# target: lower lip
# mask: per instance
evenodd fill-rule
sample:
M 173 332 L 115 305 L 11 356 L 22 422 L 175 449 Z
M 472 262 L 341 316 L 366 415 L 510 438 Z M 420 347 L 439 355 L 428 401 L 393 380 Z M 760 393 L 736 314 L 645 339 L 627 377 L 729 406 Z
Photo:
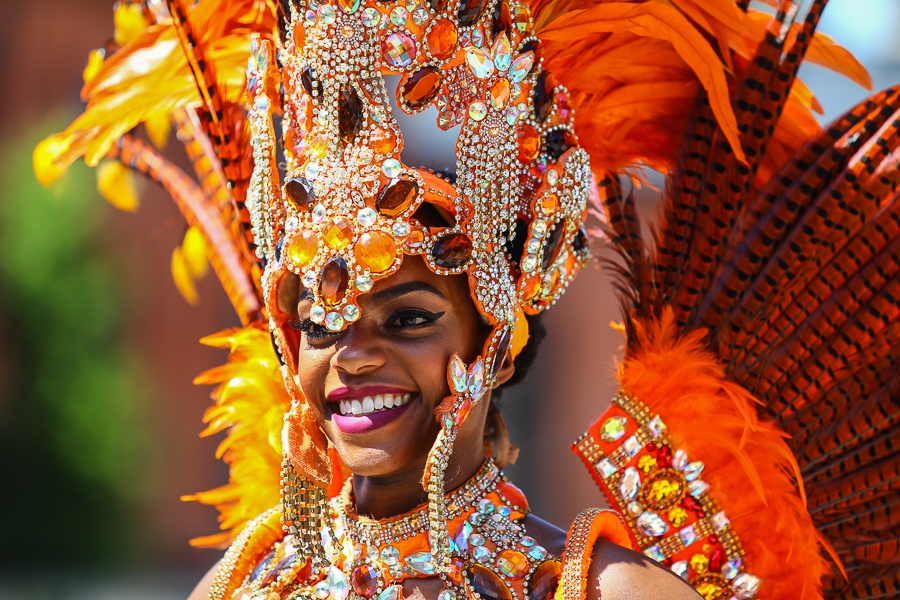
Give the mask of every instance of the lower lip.
M 332 416 L 336 425 L 341 432 L 350 434 L 363 433 L 371 431 L 386 425 L 400 417 L 409 408 L 411 401 L 399 407 L 379 411 L 364 415 L 342 415 L 338 412 L 333 412 Z

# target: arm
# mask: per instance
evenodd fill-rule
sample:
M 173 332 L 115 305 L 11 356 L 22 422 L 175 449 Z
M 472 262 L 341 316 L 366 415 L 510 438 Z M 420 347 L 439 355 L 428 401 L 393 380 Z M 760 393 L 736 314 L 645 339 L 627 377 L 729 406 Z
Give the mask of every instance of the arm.
M 593 548 L 591 565 L 589 571 L 586 592 L 587 600 L 696 600 L 701 597 L 689 584 L 661 565 L 640 553 L 620 546 L 606 539 L 598 539 Z
M 207 573 L 203 577 L 191 593 L 187 600 L 205 600 L 208 598 L 211 586 L 216 573 L 219 567 L 220 561 L 217 561 Z

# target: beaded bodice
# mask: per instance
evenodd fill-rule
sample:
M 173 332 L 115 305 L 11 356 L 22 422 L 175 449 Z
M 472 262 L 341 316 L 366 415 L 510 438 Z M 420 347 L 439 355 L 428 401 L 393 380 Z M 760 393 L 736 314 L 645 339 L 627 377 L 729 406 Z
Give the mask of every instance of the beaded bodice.
M 350 481 L 345 486 L 343 492 L 330 502 L 330 524 L 322 531 L 327 561 L 317 565 L 301 557 L 291 536 L 284 537 L 262 554 L 258 563 L 235 594 L 234 598 L 346 600 L 400 600 L 403 596 L 402 582 L 411 578 L 439 577 L 443 585 L 438 600 L 459 600 L 474 598 L 505 600 L 550 599 L 556 591 L 560 570 L 559 560 L 526 534 L 522 521 L 528 513 L 527 502 L 521 491 L 509 482 L 490 459 L 471 480 L 445 497 L 448 510 L 448 530 L 451 534 L 450 548 L 444 549 L 451 558 L 449 568 L 441 570 L 433 563 L 428 540 L 427 504 L 385 522 L 369 519 L 355 514 Z

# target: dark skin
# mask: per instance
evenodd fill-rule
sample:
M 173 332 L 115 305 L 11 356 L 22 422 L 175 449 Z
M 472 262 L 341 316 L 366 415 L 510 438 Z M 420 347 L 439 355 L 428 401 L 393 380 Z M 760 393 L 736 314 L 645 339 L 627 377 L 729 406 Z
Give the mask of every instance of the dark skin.
M 428 452 L 438 432 L 433 410 L 449 393 L 445 367 L 455 352 L 468 364 L 479 354 L 487 330 L 470 296 L 464 276 L 438 276 L 431 272 L 419 257 L 406 257 L 401 268 L 391 277 L 378 281 L 370 292 L 359 298 L 361 319 L 335 335 L 306 322 L 299 350 L 296 381 L 319 414 L 320 424 L 353 475 L 354 495 L 359 513 L 375 518 L 388 518 L 411 510 L 427 501 L 421 482 Z M 608 600 L 674 599 L 695 600 L 700 596 L 681 579 L 641 554 L 603 540 L 595 544 L 586 597 Z M 394 421 L 366 433 L 341 432 L 333 417 L 338 408 L 328 397 L 336 391 L 362 389 L 366 386 L 381 386 L 413 394 L 408 410 Z M 489 392 L 472 410 L 459 432 L 444 481 L 447 491 L 457 488 L 476 473 L 485 459 L 483 435 L 490 398 Z M 557 527 L 530 514 L 523 521 L 527 533 L 555 555 L 562 555 L 567 534 Z M 444 585 L 435 577 L 404 581 L 404 597 L 435 599 Z M 496 386 L 513 376 L 513 360 L 507 357 L 496 376 Z M 208 574 L 190 597 L 205 598 L 212 578 Z M 308 316 L 312 300 L 300 297 L 299 314 L 301 321 Z

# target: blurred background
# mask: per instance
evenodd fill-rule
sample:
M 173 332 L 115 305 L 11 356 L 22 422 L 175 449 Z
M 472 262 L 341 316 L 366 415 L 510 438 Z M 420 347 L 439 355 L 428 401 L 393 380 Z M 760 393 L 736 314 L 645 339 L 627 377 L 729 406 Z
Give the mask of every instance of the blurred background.
M 172 249 L 180 243 L 186 227 L 168 197 L 154 185 L 143 186 L 138 213 L 120 212 L 99 198 L 93 173 L 78 163 L 58 186 L 42 190 L 31 171 L 31 150 L 40 139 L 63 128 L 78 113 L 82 71 L 89 51 L 104 44 L 113 31 L 111 0 L 1 0 L 0 11 L 0 77 L 7 89 L 0 97 L 0 470 L 0 600 L 151 598 L 183 598 L 221 553 L 189 548 L 187 539 L 217 531 L 214 509 L 180 501 L 178 496 L 224 484 L 228 472 L 213 456 L 218 439 L 198 439 L 209 390 L 190 383 L 195 375 L 224 361 L 226 353 L 200 346 L 198 338 L 238 323 L 212 275 L 201 281 L 198 305 L 190 306 L 177 292 L 168 272 Z M 619 340 L 608 324 L 619 317 L 614 299 L 600 271 L 588 268 L 546 320 L 550 335 L 527 383 L 502 402 L 513 440 L 523 451 L 509 474 L 526 492 L 537 514 L 565 528 L 581 508 L 602 503 L 599 493 L 567 446 L 600 414 L 615 391 L 614 370 Z M 869 67 L 877 90 L 900 81 L 900 6 L 896 0 L 832 0 L 821 28 L 855 53 Z M 864 89 L 812 66 L 802 74 L 825 107 L 827 121 L 868 94 Z M 654 214 L 653 190 L 642 190 L 641 203 L 646 215 Z

